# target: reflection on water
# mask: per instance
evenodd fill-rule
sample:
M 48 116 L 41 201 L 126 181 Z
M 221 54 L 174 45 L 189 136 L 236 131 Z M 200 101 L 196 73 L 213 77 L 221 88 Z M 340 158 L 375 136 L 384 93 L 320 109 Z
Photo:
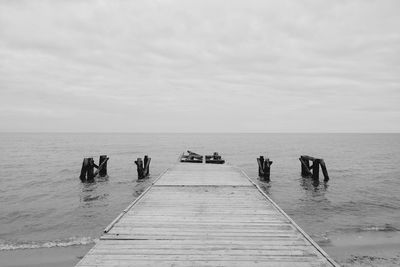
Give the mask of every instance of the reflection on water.
M 270 195 L 271 182 L 261 181 L 260 179 L 256 180 L 258 181 L 258 184 L 261 190 L 268 195 Z
M 308 177 L 302 177 L 300 178 L 299 179 L 300 185 L 304 190 L 309 191 L 313 191 L 317 192 L 322 191 L 327 191 L 327 190 L 329 186 L 329 182 L 316 180 L 313 179 Z

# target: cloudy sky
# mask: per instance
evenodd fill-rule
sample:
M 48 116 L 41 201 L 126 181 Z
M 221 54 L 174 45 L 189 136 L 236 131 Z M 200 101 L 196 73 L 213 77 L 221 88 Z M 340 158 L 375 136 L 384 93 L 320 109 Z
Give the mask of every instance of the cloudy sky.
M 208 0 L 116 1 L 39 1 L 0 0 L 0 131 L 115 132 L 400 132 L 400 0 L 323 1 Z

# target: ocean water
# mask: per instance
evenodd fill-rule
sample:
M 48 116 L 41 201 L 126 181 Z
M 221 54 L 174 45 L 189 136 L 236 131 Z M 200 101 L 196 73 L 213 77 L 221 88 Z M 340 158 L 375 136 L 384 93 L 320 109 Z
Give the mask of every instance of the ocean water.
M 315 240 L 328 251 L 336 246 L 348 246 L 355 250 L 369 243 L 398 245 L 400 226 L 400 134 L 107 134 L 55 134 L 1 133 L 0 141 L 0 250 L 13 250 L 84 245 L 93 243 L 101 234 L 103 229 L 161 173 L 176 162 L 180 153 L 188 149 L 203 154 L 217 151 L 231 164 L 240 167 L 265 190 L 267 194 Z M 298 159 L 302 153 L 325 159 L 331 181 L 314 186 L 311 180 L 300 177 L 300 163 Z M 78 180 L 83 157 L 94 156 L 96 163 L 100 154 L 107 154 L 110 158 L 108 165 L 109 178 L 97 179 L 95 183 L 83 184 Z M 266 155 L 273 161 L 270 184 L 257 180 L 257 167 L 256 158 L 260 155 Z M 135 159 L 146 154 L 151 157 L 151 178 L 142 182 L 137 181 Z M 361 256 L 345 259 L 348 264 L 364 260 Z M 385 257 L 400 257 L 395 253 Z

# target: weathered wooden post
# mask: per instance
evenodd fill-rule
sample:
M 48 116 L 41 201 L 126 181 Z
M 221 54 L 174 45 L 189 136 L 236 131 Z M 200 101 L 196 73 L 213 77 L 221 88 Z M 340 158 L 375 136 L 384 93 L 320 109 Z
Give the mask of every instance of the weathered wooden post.
M 143 179 L 144 177 L 144 171 L 143 162 L 141 158 L 137 158 L 137 161 L 136 159 L 135 163 L 137 166 L 138 179 Z
M 258 158 L 257 159 L 259 170 L 259 177 L 262 177 L 263 173 L 263 169 L 262 168 L 264 167 L 262 167 L 264 163 L 264 158 L 265 157 L 261 156 Z
M 301 156 L 299 160 L 300 160 L 301 164 L 301 172 L 302 176 L 309 176 L 310 174 L 310 169 L 309 158 L 305 156 Z
M 269 158 L 264 159 L 263 155 L 262 157 L 261 155 L 257 160 L 259 168 L 259 176 L 262 181 L 270 181 L 270 168 L 273 162 L 269 160 Z
M 149 174 L 149 168 L 151 160 L 152 159 L 147 156 L 149 155 L 145 155 L 144 158 L 144 177 L 147 177 Z
M 101 155 L 99 159 L 99 165 L 96 165 L 93 159 L 94 158 L 84 158 L 82 165 L 80 176 L 81 181 L 84 182 L 90 182 L 94 181 L 94 178 L 98 175 L 101 177 L 107 176 L 107 161 L 110 159 L 105 155 Z M 97 168 L 96 172 L 93 168 Z
M 107 162 L 109 158 L 105 155 L 101 155 L 99 158 L 99 166 L 98 170 L 99 172 L 99 176 L 102 177 L 107 176 Z
M 138 179 L 142 179 L 146 178 L 149 174 L 149 168 L 151 160 L 146 154 L 143 161 L 141 158 L 137 158 L 137 159 L 135 162 L 135 163 L 137 166 Z
M 93 158 L 88 158 L 88 164 L 86 178 L 88 182 L 90 182 L 94 181 L 94 176 L 95 178 L 94 172 L 94 168 L 95 166 Z
M 83 160 L 80 176 L 80 180 L 83 182 L 87 181 L 86 180 L 86 174 L 88 169 L 89 163 L 88 158 L 84 158 Z
M 104 177 L 107 176 L 107 163 L 109 159 L 106 155 L 101 155 L 99 159 L 99 165 L 94 164 L 94 167 L 97 168 L 97 169 L 94 174 L 94 176 L 95 178 L 98 174 L 100 177 Z
M 324 176 L 324 180 L 325 182 L 329 181 L 329 177 L 325 162 L 324 161 L 322 158 L 320 161 L 321 168 Z
M 320 165 L 324 176 L 324 180 L 325 182 L 329 180 L 329 177 L 326 165 L 323 159 L 302 155 L 299 159 L 301 163 L 301 173 L 303 177 L 312 177 L 314 181 L 320 180 L 319 179 L 319 171 Z M 311 167 L 309 161 L 313 161 L 313 165 Z
M 313 180 L 319 180 L 319 171 L 320 159 L 314 159 L 312 167 L 313 171 L 312 172 L 312 176 Z

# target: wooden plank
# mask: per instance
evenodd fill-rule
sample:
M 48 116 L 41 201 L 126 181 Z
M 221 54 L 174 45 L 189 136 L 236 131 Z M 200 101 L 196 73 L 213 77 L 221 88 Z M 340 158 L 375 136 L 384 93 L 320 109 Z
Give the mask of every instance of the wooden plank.
M 337 266 L 282 210 L 264 194 L 260 193 L 244 173 L 228 165 L 196 164 L 181 163 L 165 173 L 121 214 L 106 230 L 100 240 L 76 266 L 249 266 Z

